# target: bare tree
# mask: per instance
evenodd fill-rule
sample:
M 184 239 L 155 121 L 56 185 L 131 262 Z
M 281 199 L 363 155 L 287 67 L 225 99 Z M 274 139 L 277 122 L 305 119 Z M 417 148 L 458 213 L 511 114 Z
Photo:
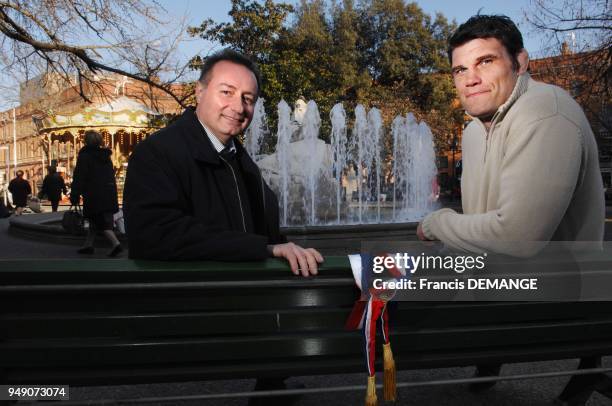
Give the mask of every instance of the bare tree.
M 525 12 L 525 18 L 535 31 L 545 34 L 549 47 L 549 54 L 555 54 L 559 52 L 550 52 L 551 49 L 564 51 L 561 56 L 547 59 L 547 66 L 542 66 L 543 76 L 552 79 L 554 83 L 565 82 L 565 86 L 581 104 L 587 113 L 603 131 L 612 132 L 612 120 L 610 116 L 610 105 L 612 98 L 612 90 L 610 85 L 612 81 L 612 2 L 608 0 L 564 0 L 560 1 L 542 0 L 531 0 L 530 8 Z
M 612 43 L 612 5 L 609 0 L 564 0 L 560 1 L 544 0 L 531 0 L 529 9 L 525 13 L 526 20 L 537 30 L 548 34 L 549 40 L 555 40 L 558 45 L 571 39 L 573 47 L 596 49 L 609 48 Z
M 50 73 L 75 87 L 82 97 L 89 101 L 89 90 L 98 86 L 102 73 L 110 72 L 143 82 L 166 93 L 182 106 L 190 95 L 180 91 L 174 84 L 186 73 L 187 65 L 176 62 L 174 52 L 185 31 L 184 21 L 168 23 L 160 17 L 165 13 L 162 7 L 153 1 L 141 0 L 0 0 L 0 67 L 5 75 L 16 76 L 27 80 L 43 73 Z

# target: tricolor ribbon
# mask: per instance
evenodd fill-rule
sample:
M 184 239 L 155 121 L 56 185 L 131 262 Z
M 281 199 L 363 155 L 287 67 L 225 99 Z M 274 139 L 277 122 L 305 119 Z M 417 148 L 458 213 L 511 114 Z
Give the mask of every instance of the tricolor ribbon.
M 380 330 L 383 340 L 383 362 L 384 366 L 383 385 L 384 401 L 395 401 L 397 397 L 396 384 L 396 372 L 395 363 L 391 349 L 389 337 L 389 319 L 388 302 L 393 296 L 395 292 L 373 289 L 372 282 L 373 256 L 369 254 L 348 255 L 354 278 L 362 293 L 360 300 L 356 302 L 346 323 L 346 329 L 362 329 L 368 379 L 365 406 L 374 406 L 378 404 L 376 393 L 375 374 L 376 338 L 377 324 L 380 320 Z M 394 266 L 387 269 L 385 274 L 379 276 L 387 280 L 405 278 L 407 273 L 405 269 Z

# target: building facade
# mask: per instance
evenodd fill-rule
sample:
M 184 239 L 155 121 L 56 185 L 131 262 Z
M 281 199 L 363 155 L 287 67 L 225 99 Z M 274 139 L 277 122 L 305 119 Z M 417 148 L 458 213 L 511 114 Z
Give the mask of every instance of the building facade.
M 610 51 L 573 53 L 568 45 L 564 43 L 561 48 L 561 53 L 556 56 L 538 59 L 530 61 L 529 68 L 532 77 L 536 80 L 557 85 L 567 91 L 582 107 L 589 121 L 598 144 L 600 166 L 604 185 L 608 190 L 612 190 L 612 91 L 608 85 L 612 80 L 612 63 Z
M 84 100 L 73 85 L 47 75 L 21 84 L 19 106 L 0 113 L 0 180 L 4 189 L 17 170 L 24 170 L 24 178 L 30 181 L 35 195 L 39 189 L 50 165 L 54 165 L 70 184 L 78 153 L 83 144 L 83 134 L 90 129 L 97 130 L 103 135 L 105 146 L 112 150 L 112 156 L 121 194 L 128 156 L 137 143 L 151 133 L 164 126 L 167 119 L 183 110 L 170 96 L 157 89 L 153 89 L 142 83 L 130 80 L 123 76 L 109 75 L 99 77 L 96 83 L 88 85 L 84 92 L 89 100 Z

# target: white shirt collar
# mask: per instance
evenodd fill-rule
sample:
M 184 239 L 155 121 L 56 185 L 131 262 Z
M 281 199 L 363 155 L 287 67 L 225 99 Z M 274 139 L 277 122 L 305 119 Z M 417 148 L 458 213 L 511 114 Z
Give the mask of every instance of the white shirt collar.
M 227 147 L 234 153 L 236 153 L 236 148 L 233 139 L 229 140 L 227 145 L 224 145 L 214 134 L 202 121 L 198 120 L 204 129 L 206 134 L 212 143 L 216 151 L 219 153 Z

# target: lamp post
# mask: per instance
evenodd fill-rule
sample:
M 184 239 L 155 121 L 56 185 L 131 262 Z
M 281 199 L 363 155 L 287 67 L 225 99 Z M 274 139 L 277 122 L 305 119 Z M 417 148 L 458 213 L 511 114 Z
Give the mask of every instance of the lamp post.
M 7 206 L 8 201 L 7 190 L 9 180 L 10 164 L 10 148 L 8 145 L 8 137 L 7 133 L 8 131 L 7 126 L 9 121 L 8 114 L 5 112 L 0 120 L 0 124 L 2 125 L 2 143 L 6 145 L 0 145 L 0 151 L 3 150 L 5 151 L 5 170 L 4 175 L 2 181 L 2 198 L 5 206 Z
M 16 108 L 13 108 L 13 152 L 14 172 L 14 173 L 16 177 L 17 167 L 17 138 L 16 117 Z
M 7 205 L 7 187 L 9 179 L 10 161 L 9 147 L 7 146 L 0 146 L 0 150 L 2 150 L 6 151 L 5 154 L 5 159 L 6 167 L 3 179 L 3 201 L 6 208 Z

